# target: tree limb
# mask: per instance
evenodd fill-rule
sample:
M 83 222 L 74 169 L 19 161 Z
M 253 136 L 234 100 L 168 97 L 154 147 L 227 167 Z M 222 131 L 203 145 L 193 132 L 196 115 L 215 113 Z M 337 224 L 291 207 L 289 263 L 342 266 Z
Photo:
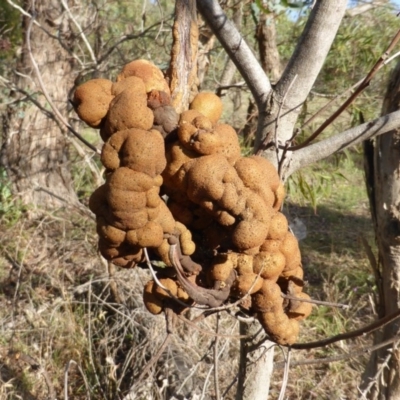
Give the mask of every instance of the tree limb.
M 275 136 L 282 144 L 291 137 L 293 129 L 302 105 L 306 99 L 322 67 L 334 39 L 347 6 L 347 0 L 326 0 L 316 2 L 311 12 L 303 32 L 293 54 L 278 83 L 275 88 L 273 102 L 271 106 L 262 110 L 260 114 L 255 145 L 256 150 L 267 137 L 267 142 L 273 142 Z M 277 109 L 282 108 L 278 131 L 274 132 Z M 283 97 L 289 92 L 285 104 L 281 104 Z M 296 82 L 290 87 L 295 75 L 297 75 Z
M 202 0 L 197 2 L 197 6 L 198 10 L 206 21 L 236 66 L 243 77 L 257 102 L 259 107 L 263 105 L 267 99 L 272 89 L 270 82 L 255 56 L 233 23 L 228 18 L 216 0 Z
M 400 125 L 400 111 L 396 111 L 369 122 L 350 129 L 296 151 L 292 153 L 291 161 L 286 170 L 284 177 L 286 178 L 299 169 L 323 159 L 335 153 L 360 143 L 363 141 L 388 132 L 392 130 L 397 129 Z

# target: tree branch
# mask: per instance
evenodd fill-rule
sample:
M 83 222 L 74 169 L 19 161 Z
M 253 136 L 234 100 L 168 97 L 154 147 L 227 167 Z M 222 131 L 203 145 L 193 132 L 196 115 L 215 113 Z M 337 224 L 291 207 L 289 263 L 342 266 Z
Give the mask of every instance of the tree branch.
M 261 110 L 257 132 L 255 148 L 259 148 L 261 142 L 266 138 L 269 143 L 274 142 L 275 136 L 283 144 L 292 136 L 293 128 L 303 103 L 306 99 L 322 67 L 334 39 L 347 6 L 347 0 L 327 0 L 316 2 L 311 12 L 303 32 L 296 46 L 295 50 L 274 91 L 273 105 L 268 108 Z M 278 131 L 275 132 L 275 122 L 279 108 L 282 108 Z M 296 82 L 290 86 L 296 74 Z M 282 99 L 288 93 L 284 105 Z
M 198 10 L 206 21 L 236 66 L 246 82 L 259 107 L 263 105 L 268 97 L 272 89 L 271 84 L 268 78 L 259 63 L 257 59 L 233 23 L 228 18 L 216 0 L 201 0 L 197 2 Z
M 347 130 L 330 138 L 323 140 L 299 150 L 293 152 L 292 157 L 285 174 L 286 179 L 294 172 L 306 166 L 321 160 L 335 153 L 360 143 L 365 140 L 388 132 L 400 126 L 400 111 L 396 111 L 376 119 L 372 121 Z

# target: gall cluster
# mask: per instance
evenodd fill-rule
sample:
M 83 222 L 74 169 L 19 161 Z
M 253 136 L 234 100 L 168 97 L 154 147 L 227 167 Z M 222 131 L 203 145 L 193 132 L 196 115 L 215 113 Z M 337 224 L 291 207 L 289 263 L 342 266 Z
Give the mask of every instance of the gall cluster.
M 255 315 L 271 338 L 282 345 L 296 342 L 299 330 L 299 321 L 310 315 L 312 307 L 308 295 L 303 292 L 303 272 L 298 242 L 288 228 L 286 217 L 279 211 L 285 195 L 283 186 L 273 165 L 259 156 L 242 157 L 237 135 L 231 125 L 219 123 L 222 112 L 222 103 L 216 95 L 206 92 L 196 94 L 188 110 L 178 115 L 172 105 L 170 89 L 162 72 L 149 61 L 135 60 L 124 67 L 115 82 L 105 79 L 93 79 L 78 87 L 74 95 L 73 104 L 80 118 L 90 126 L 99 130 L 104 143 L 100 159 L 106 170 L 106 182 L 92 194 L 89 205 L 96 217 L 100 252 L 108 260 L 120 267 L 129 268 L 145 263 L 144 248 L 148 250 L 152 258 L 163 262 L 164 268 L 157 268 L 158 283 L 152 280 L 145 285 L 143 296 L 146 307 L 152 314 L 160 314 L 167 306 L 178 312 L 186 305 L 199 304 L 214 307 L 242 299 L 241 308 L 250 315 Z

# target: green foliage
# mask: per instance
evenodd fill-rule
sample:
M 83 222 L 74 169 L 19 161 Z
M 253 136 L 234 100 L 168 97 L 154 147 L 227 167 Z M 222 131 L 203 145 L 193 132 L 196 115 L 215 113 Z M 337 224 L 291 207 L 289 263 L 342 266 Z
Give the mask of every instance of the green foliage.
M 13 62 L 15 59 L 16 48 L 20 45 L 22 40 L 21 23 L 21 14 L 5 0 L 0 0 L 0 74 L 4 73 L 7 63 Z
M 310 170 L 302 170 L 297 172 L 290 177 L 287 182 L 287 192 L 291 199 L 295 199 L 299 202 L 309 203 L 312 207 L 316 215 L 317 211 L 317 207 L 320 201 L 329 198 L 333 191 L 338 178 L 347 179 L 339 169 L 333 169 L 329 171 L 323 167 L 315 167 Z
M 252 11 L 256 17 L 260 12 L 267 14 L 278 14 L 287 11 L 291 9 L 300 9 L 306 6 L 306 5 L 311 2 L 307 1 L 301 1 L 297 0 L 293 1 L 283 0 L 268 0 L 270 1 L 255 0 L 255 2 L 251 4 Z
M 21 218 L 23 214 L 26 210 L 22 205 L 18 199 L 16 199 L 11 190 L 11 184 L 8 179 L 7 174 L 4 168 L 0 168 L 0 217 L 8 226 L 13 225 Z

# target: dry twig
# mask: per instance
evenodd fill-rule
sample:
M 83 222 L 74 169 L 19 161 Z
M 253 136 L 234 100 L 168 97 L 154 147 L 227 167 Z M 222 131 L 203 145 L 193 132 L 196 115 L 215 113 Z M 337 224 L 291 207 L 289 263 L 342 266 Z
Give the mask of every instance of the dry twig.
M 354 101 L 365 88 L 369 86 L 371 80 L 376 74 L 385 64 L 385 62 L 388 58 L 388 56 L 400 39 L 400 29 L 390 43 L 386 50 L 375 64 L 367 75 L 349 98 L 338 108 L 336 112 L 327 119 L 321 125 L 316 131 L 301 144 L 290 147 L 286 149 L 292 151 L 298 150 L 308 145 L 320 135 L 325 129 L 328 126 L 339 116 L 340 116 L 345 109 Z M 285 147 L 283 146 L 280 148 L 285 149 Z

